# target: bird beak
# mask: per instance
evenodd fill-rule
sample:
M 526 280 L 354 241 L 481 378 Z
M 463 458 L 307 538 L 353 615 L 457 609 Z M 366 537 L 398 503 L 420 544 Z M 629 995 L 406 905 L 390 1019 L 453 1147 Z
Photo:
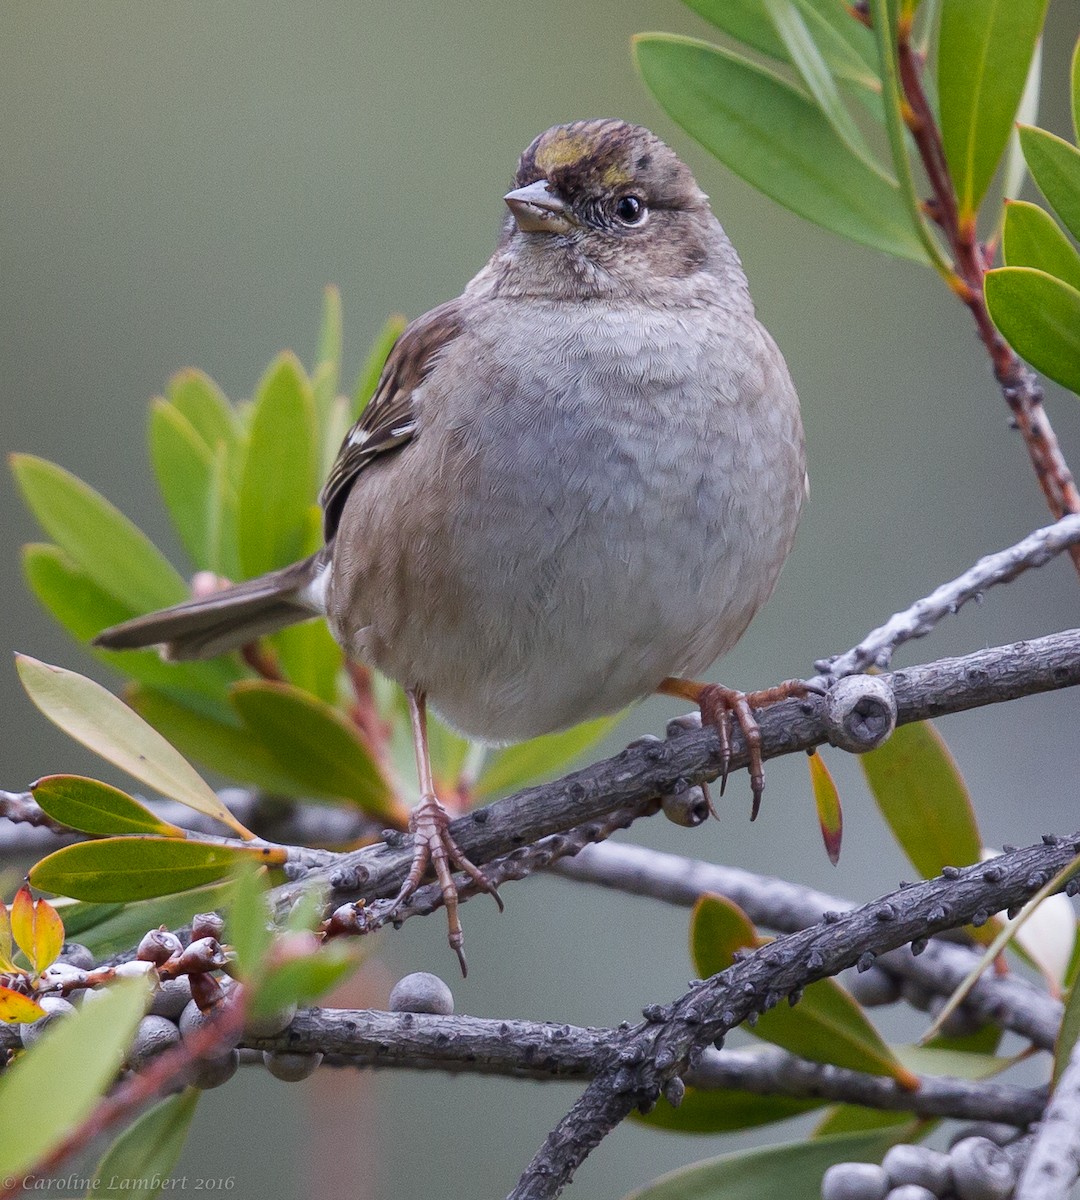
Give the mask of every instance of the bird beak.
M 525 232 L 564 233 L 571 229 L 572 224 L 564 202 L 550 188 L 548 181 L 543 179 L 510 192 L 503 198 L 511 211 L 519 229 Z

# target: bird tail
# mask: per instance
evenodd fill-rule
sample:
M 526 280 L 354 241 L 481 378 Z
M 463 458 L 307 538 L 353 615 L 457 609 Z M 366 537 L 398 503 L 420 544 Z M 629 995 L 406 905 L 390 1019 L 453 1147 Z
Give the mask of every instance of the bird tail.
M 320 614 L 323 610 L 317 582 L 327 563 L 321 552 L 292 565 L 196 599 L 138 617 L 100 632 L 93 640 L 94 645 L 108 649 L 133 649 L 161 645 L 163 657 L 173 661 L 208 658 L 238 647 L 264 635 Z

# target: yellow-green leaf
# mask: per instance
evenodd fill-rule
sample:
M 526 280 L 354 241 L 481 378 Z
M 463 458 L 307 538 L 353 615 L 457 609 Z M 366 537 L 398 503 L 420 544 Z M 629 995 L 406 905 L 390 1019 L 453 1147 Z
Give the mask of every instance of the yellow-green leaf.
M 692 908 L 690 927 L 690 950 L 695 969 L 700 977 L 707 978 L 728 968 L 734 960 L 735 951 L 755 948 L 763 943 L 753 924 L 743 910 L 727 898 L 712 894 L 703 894 Z
M 226 939 L 232 946 L 236 956 L 237 977 L 250 984 L 260 979 L 265 967 L 265 962 L 273 937 L 269 924 L 270 912 L 267 903 L 267 886 L 264 872 L 258 871 L 254 863 L 242 863 L 236 875 L 228 908 Z
M 234 457 L 241 440 L 241 428 L 235 412 L 220 389 L 208 375 L 194 368 L 187 368 L 174 375 L 167 390 L 167 399 L 186 419 L 195 430 L 207 448 L 213 453 L 223 446 L 228 455 Z
M 343 320 L 341 294 L 337 286 L 329 285 L 324 290 L 322 314 L 315 367 L 312 373 L 316 406 L 317 429 L 321 430 L 325 428 L 330 405 L 337 394 L 339 386 L 343 336 Z
M 338 942 L 322 948 L 316 953 L 305 957 L 290 959 L 270 969 L 260 984 L 251 1002 L 251 1014 L 256 1017 L 271 1015 L 292 1004 L 309 1004 L 331 990 L 356 970 L 362 958 L 356 947 Z
M 1073 237 L 1080 240 L 1080 150 L 1055 135 L 1036 127 L 1022 125 L 1019 130 L 1020 140 L 1029 170 L 1035 182 Z
M 386 820 L 400 821 L 403 815 L 386 780 L 357 731 L 340 712 L 324 702 L 288 684 L 271 681 L 255 680 L 237 683 L 229 697 L 247 728 L 291 776 L 320 794 L 350 800 L 370 814 Z
M 924 722 L 900 726 L 885 744 L 858 758 L 874 797 L 895 837 L 920 875 L 928 879 L 937 875 L 944 865 L 963 866 L 980 860 L 981 843 L 967 787 L 941 736 L 931 724 Z
M 359 417 L 374 393 L 382 373 L 387 358 L 407 324 L 406 318 L 401 314 L 392 314 L 386 321 L 374 341 L 359 375 L 354 389 L 353 412 L 354 419 Z
M 5 986 L 0 986 L 0 1022 L 8 1024 L 31 1024 L 47 1014 L 38 1002 L 29 996 Z
M 1022 201 L 1011 201 L 1006 204 L 1002 243 L 1004 261 L 1007 266 L 1035 268 L 1053 276 L 1080 290 L 1080 254 L 1048 213 L 1037 205 Z
M 842 842 L 843 822 L 842 812 L 838 791 L 832 776 L 820 755 L 815 751 L 808 758 L 812 786 L 819 823 L 828 857 L 835 866 L 838 861 Z
M 11 455 L 11 468 L 24 499 L 43 528 L 77 566 L 106 592 L 140 613 L 182 601 L 187 595 L 187 587 L 180 575 L 137 527 L 91 487 L 57 465 L 29 454 Z
M 129 707 L 97 683 L 81 675 L 19 654 L 16 666 L 25 691 L 38 708 L 64 732 L 153 789 L 227 825 L 244 837 L 252 836 L 223 805 L 216 794 L 187 761 L 168 742 Z
M 1054 1050 L 1053 1077 L 1055 1084 L 1069 1062 L 1080 1033 L 1080 987 L 1074 981 L 1065 1004 L 1062 1020 Z
M 153 834 L 168 837 L 185 837 L 185 831 L 161 819 L 152 811 L 127 793 L 97 780 L 76 775 L 51 775 L 38 780 L 30 787 L 38 805 L 52 818 L 71 828 L 94 835 Z
M 26 1119 L 6 1119 L 0 1123 L 0 1177 L 19 1176 L 38 1163 L 86 1120 L 114 1079 L 146 1007 L 149 991 L 149 979 L 124 979 L 110 986 L 96 1003 L 82 1006 L 77 1012 L 53 1023 L 44 1036 L 0 1076 L 0 1110 L 7 1114 L 24 1114 Z
M 244 862 L 281 866 L 285 853 L 281 848 L 264 846 L 233 846 L 207 842 L 146 837 L 120 837 L 72 844 L 48 855 L 32 868 L 29 877 L 35 887 L 79 900 L 103 903 L 132 901 L 170 895 L 222 879 Z
M 648 87 L 673 119 L 737 174 L 759 190 L 800 216 L 850 239 L 917 262 L 927 262 L 926 253 L 911 222 L 896 184 L 850 152 L 812 99 L 775 74 L 731 52 L 693 39 L 663 34 L 641 34 L 633 42 L 637 65 Z
M 999 163 L 1017 113 L 1031 61 L 1045 17 L 1048 0 L 943 0 L 937 52 L 941 136 L 957 194 L 961 220 L 973 218 Z
M 622 713 L 583 723 L 568 730 L 543 736 L 500 750 L 489 757 L 473 791 L 478 798 L 485 799 L 508 793 L 523 786 L 557 776 L 589 748 L 603 739 L 621 719 Z
M 724 1133 L 753 1128 L 790 1118 L 821 1107 L 825 1102 L 817 1099 L 803 1099 L 774 1095 L 762 1095 L 729 1088 L 703 1089 L 688 1086 L 677 1109 L 662 1098 L 646 1115 L 636 1112 L 632 1115 L 637 1122 L 655 1128 L 682 1133 Z
M 985 288 L 987 307 L 996 326 L 1012 347 L 1036 369 L 1073 392 L 1080 393 L 1080 290 L 1042 271 L 1024 267 L 1005 267 L 986 273 Z
M 0 972 L 14 972 L 16 968 L 13 961 L 14 949 L 14 942 L 11 927 L 11 919 L 7 906 L 0 900 Z
M 316 414 L 310 382 L 296 357 L 285 352 L 270 366 L 257 390 L 238 498 L 238 534 L 241 567 L 245 576 L 255 576 L 287 565 L 304 556 L 308 524 L 308 511 L 316 498 L 318 468 L 315 435 Z

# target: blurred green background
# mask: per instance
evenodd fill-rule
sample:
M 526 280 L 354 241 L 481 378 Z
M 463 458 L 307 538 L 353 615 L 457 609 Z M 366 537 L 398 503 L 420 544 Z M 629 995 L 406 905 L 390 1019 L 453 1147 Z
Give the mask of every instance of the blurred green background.
M 55 459 L 103 491 L 183 564 L 152 483 L 144 445 L 147 402 L 180 366 L 202 366 L 235 398 L 249 394 L 274 352 L 290 346 L 311 362 L 323 285 L 338 283 L 345 302 L 347 381 L 389 311 L 415 315 L 456 294 L 492 251 L 517 154 L 537 132 L 558 121 L 613 114 L 650 125 L 688 160 L 743 257 L 761 315 L 785 351 L 803 401 L 813 491 L 798 543 L 775 597 L 721 669 L 726 683 L 752 688 L 808 672 L 815 657 L 844 649 L 897 608 L 1049 518 L 967 315 L 931 274 L 848 245 L 785 214 L 724 172 L 662 116 L 633 73 L 629 35 L 652 28 L 709 36 L 706 26 L 674 2 L 550 0 L 545 4 L 373 2 L 157 4 L 7 0 L 0 15 L 0 445 Z M 362 1076 L 330 1071 L 293 1088 L 251 1071 L 204 1100 L 182 1169 L 189 1179 L 234 1179 L 235 1198 L 501 1196 L 577 1092 L 573 1087 L 387 1072 Z M 599 1025 L 637 1017 L 642 1004 L 678 995 L 690 973 L 684 912 L 553 880 L 507 888 L 505 917 L 482 899 L 464 909 L 471 973 L 459 982 L 440 917 L 386 935 L 352 1000 L 381 1003 L 392 980 L 407 970 L 434 969 L 453 983 L 460 1011 Z M 798 757 L 771 765 L 763 816 L 750 827 L 746 779 L 734 778 L 720 822 L 689 832 L 655 819 L 627 835 L 650 846 L 739 864 L 863 899 L 890 887 L 906 870 L 869 805 L 855 764 L 829 752 L 846 807 L 846 845 L 838 868 L 829 867 L 814 823 L 805 766 Z M 1064 693 L 950 719 L 941 723 L 973 791 L 988 844 L 1021 843 L 1079 826 L 1080 701 Z M 918 661 L 1069 627 L 1080 613 L 1080 582 L 1064 559 L 971 607 L 897 660 Z M 5 646 L 84 671 L 91 661 L 38 611 L 20 581 L 19 544 L 39 536 L 6 475 L 0 478 L 0 608 Z M 583 1169 L 574 1194 L 608 1200 L 682 1162 L 743 1144 L 741 1139 L 689 1140 L 624 1126 Z M 0 787 L 17 790 L 47 771 L 100 769 L 30 708 L 9 665 L 0 674 L 3 753 Z M 1066 69 L 1077 28 L 1075 0 L 1051 0 L 1041 124 L 1067 135 Z M 1049 388 L 1048 407 L 1072 466 L 1080 468 L 1080 404 Z M 616 738 L 661 730 L 675 702 L 651 702 L 633 713 Z

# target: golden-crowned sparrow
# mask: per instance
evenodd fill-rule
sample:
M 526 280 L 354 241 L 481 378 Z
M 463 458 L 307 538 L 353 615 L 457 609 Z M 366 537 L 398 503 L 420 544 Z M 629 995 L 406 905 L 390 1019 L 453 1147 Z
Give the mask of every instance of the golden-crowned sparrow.
M 521 156 L 498 249 L 462 295 L 410 323 L 392 349 L 373 399 L 345 440 L 322 493 L 326 545 L 312 557 L 274 573 L 104 631 L 96 642 L 112 649 L 162 643 L 170 659 L 211 656 L 318 613 L 347 652 L 403 684 L 410 698 L 422 797 L 411 818 L 416 853 L 401 903 L 431 865 L 442 885 L 455 949 L 462 944 L 451 864 L 486 882 L 447 834 L 448 817 L 434 794 L 426 751 L 425 699 L 459 731 L 494 743 L 534 737 L 617 709 L 657 690 L 692 698 L 714 717 L 726 706 L 752 728 L 745 697 L 691 682 L 738 639 L 773 588 L 793 540 L 807 485 L 799 404 L 782 355 L 756 316 L 738 257 L 687 167 L 650 131 L 614 119 L 556 126 L 539 136 Z

